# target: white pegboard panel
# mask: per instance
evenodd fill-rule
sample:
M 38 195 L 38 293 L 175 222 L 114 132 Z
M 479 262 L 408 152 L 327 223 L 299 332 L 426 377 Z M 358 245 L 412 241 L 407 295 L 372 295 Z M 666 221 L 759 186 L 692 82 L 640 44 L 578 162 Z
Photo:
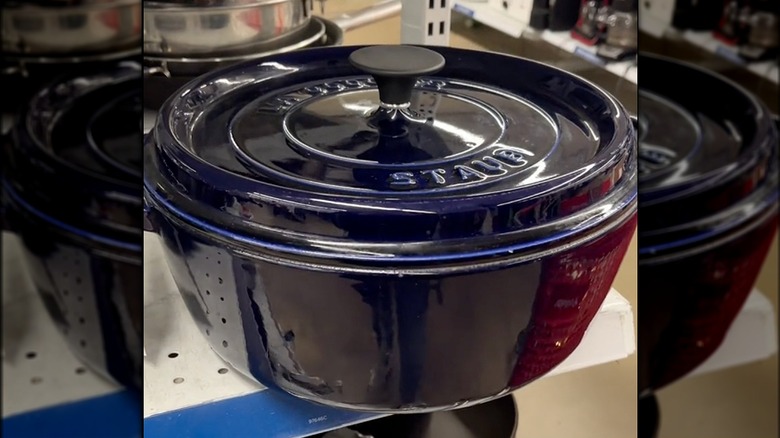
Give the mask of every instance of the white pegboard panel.
M 145 362 L 144 418 L 160 414 L 254 393 L 264 390 L 262 386 L 239 374 L 223 362 L 210 348 L 205 338 L 197 329 L 176 289 L 163 256 L 158 236 L 145 233 L 145 282 L 147 290 L 145 294 L 145 344 L 147 355 Z M 575 352 L 547 376 L 555 375 L 626 358 L 635 352 L 633 316 L 629 302 L 613 289 L 607 297 L 600 311 L 588 329 L 583 340 Z
M 703 31 L 685 31 L 682 35 L 684 40 L 692 44 L 721 57 L 742 66 L 749 71 L 776 84 L 780 84 L 780 75 L 778 71 L 778 64 L 777 60 L 773 60 L 747 63 L 739 57 L 737 47 L 727 46 L 715 39 L 711 32 Z
M 3 259 L 2 310 L 3 321 L 2 394 L 2 413 L 4 417 L 118 392 L 122 389 L 117 385 L 102 378 L 91 371 L 71 353 L 63 337 L 56 328 L 30 281 L 22 261 L 19 238 L 13 234 L 3 233 L 2 240 Z
M 618 62 L 610 62 L 596 55 L 597 51 L 597 47 L 583 45 L 572 37 L 568 31 L 554 31 L 544 30 L 541 35 L 543 40 L 551 44 L 603 68 L 619 77 L 627 80 L 635 84 L 637 83 L 637 63 L 635 59 Z
M 769 358 L 777 353 L 777 328 L 774 310 L 771 302 L 759 290 L 753 290 L 734 321 L 721 345 L 708 359 L 686 377 L 696 376 Z
M 449 41 L 451 18 L 451 0 L 403 0 L 401 12 L 401 28 L 400 32 L 402 44 L 449 46 Z

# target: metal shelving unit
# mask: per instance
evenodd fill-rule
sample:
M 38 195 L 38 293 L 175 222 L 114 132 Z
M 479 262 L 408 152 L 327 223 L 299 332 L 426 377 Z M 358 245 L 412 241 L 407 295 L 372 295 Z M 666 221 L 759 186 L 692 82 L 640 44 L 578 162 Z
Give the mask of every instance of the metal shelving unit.
M 565 31 L 556 32 L 545 30 L 540 32 L 529 27 L 526 21 L 506 13 L 489 1 L 455 0 L 452 7 L 453 11 L 460 13 L 475 21 L 500 31 L 514 38 L 521 38 L 530 34 L 537 36 L 548 43 L 585 60 L 635 84 L 637 83 L 637 64 L 635 59 L 616 62 L 610 62 L 596 55 L 597 48 L 584 45 L 571 37 L 569 32 Z
M 646 6 L 643 2 L 640 12 L 639 29 L 652 37 L 659 39 L 669 38 L 684 41 L 705 51 L 715 55 L 747 70 L 759 77 L 770 81 L 776 85 L 780 84 L 780 74 L 777 60 L 772 60 L 756 62 L 747 62 L 738 55 L 738 51 L 736 47 L 726 45 L 716 39 L 710 31 L 704 31 L 678 30 L 671 25 L 671 16 L 673 5 L 668 5 L 668 8 L 664 9 L 665 2 L 657 1 Z

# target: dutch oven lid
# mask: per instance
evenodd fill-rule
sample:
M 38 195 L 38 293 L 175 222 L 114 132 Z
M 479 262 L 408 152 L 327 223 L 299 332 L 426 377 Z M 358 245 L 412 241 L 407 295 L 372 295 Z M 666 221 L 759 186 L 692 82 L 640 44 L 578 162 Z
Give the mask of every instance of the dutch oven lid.
M 13 130 L 10 152 L 8 178 L 13 187 L 12 195 L 29 208 L 54 220 L 90 233 L 131 233 L 140 236 L 142 218 L 138 216 L 141 206 L 142 150 L 139 146 L 142 142 L 141 70 L 139 63 L 125 62 L 112 67 L 103 67 L 60 78 L 38 92 L 18 118 Z
M 393 254 L 468 251 L 514 243 L 555 239 L 598 225 L 633 201 L 635 194 L 635 134 L 627 113 L 615 99 L 583 79 L 533 61 L 496 54 L 449 48 L 428 49 L 414 46 L 312 48 L 239 65 L 204 76 L 181 89 L 164 106 L 149 140 L 156 147 L 149 149 L 146 185 L 155 201 L 166 210 L 218 233 L 228 230 L 264 240 L 278 239 L 283 229 L 285 244 L 323 239 L 318 244 L 351 248 L 372 242 L 372 254 L 387 251 Z M 440 245 L 443 240 L 459 242 L 459 250 Z M 397 242 L 420 244 L 398 247 Z M 422 248 L 436 241 L 438 248 Z
M 725 78 L 691 65 L 650 54 L 640 54 L 643 76 L 639 90 L 639 200 L 643 212 L 639 225 L 640 253 L 651 254 L 668 247 L 690 244 L 718 233 L 754 216 L 776 199 L 777 159 L 777 131 L 771 115 L 765 107 L 745 90 Z

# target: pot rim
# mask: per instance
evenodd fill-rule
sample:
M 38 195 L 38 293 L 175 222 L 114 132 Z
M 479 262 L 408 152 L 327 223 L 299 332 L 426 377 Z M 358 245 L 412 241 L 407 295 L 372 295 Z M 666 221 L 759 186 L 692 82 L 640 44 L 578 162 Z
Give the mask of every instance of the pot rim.
M 693 64 L 653 53 L 640 53 L 640 57 L 648 58 L 707 77 L 739 94 L 756 114 L 756 131 L 750 143 L 746 145 L 735 163 L 719 167 L 681 182 L 644 190 L 639 185 L 639 201 L 641 208 L 663 207 L 668 203 L 675 205 L 691 200 L 695 202 L 716 202 L 718 194 L 728 194 L 728 190 L 746 184 L 756 184 L 750 192 L 722 207 L 712 207 L 701 216 L 676 222 L 670 221 L 666 224 L 643 229 L 640 221 L 638 254 L 644 263 L 654 263 L 678 258 L 704 251 L 715 243 L 724 241 L 740 227 L 754 222 L 756 217 L 765 218 L 777 209 L 778 195 L 778 131 L 772 114 L 757 97 L 735 82 L 717 73 Z M 702 197 L 703 201 L 696 201 L 697 197 Z M 666 193 L 654 198 L 658 193 Z
M 295 268 L 325 272 L 344 272 L 388 276 L 423 276 L 464 273 L 512 266 L 551 256 L 598 239 L 628 222 L 637 215 L 637 203 L 634 198 L 606 220 L 583 230 L 575 230 L 567 235 L 568 239 L 560 238 L 554 241 L 555 245 L 547 245 L 549 241 L 536 241 L 529 244 L 520 243 L 510 244 L 487 251 L 476 251 L 439 255 L 413 256 L 409 257 L 396 255 L 386 256 L 378 254 L 340 252 L 324 250 L 301 249 L 271 241 L 266 241 L 250 235 L 224 232 L 210 225 L 167 209 L 170 203 L 160 204 L 161 200 L 144 188 L 145 213 L 149 221 L 144 231 L 158 234 L 161 228 L 159 221 L 164 221 L 176 227 L 180 227 L 205 239 L 216 241 L 243 257 Z
M 496 61 L 511 60 L 528 64 L 539 71 L 558 74 L 588 90 L 606 106 L 611 131 L 602 140 L 601 147 L 578 170 L 559 173 L 542 182 L 534 180 L 527 185 L 491 192 L 449 195 L 432 199 L 441 201 L 432 206 L 425 194 L 392 197 L 392 220 L 420 213 L 422 204 L 430 214 L 443 215 L 474 211 L 488 211 L 486 206 L 505 206 L 508 202 L 514 209 L 529 208 L 555 196 L 556 202 L 583 196 L 585 205 L 562 208 L 554 219 L 522 225 L 519 221 L 505 229 L 493 230 L 488 234 L 431 241 L 408 240 L 387 242 L 364 240 L 354 243 L 340 237 L 303 231 L 292 231 L 276 224 L 262 224 L 245 220 L 222 209 L 207 206 L 179 191 L 182 186 L 165 175 L 173 167 L 217 193 L 233 194 L 248 193 L 251 201 L 271 205 L 305 206 L 307 211 L 335 214 L 343 210 L 336 201 L 344 197 L 343 193 L 329 194 L 321 191 L 314 193 L 295 186 L 281 186 L 278 181 L 264 181 L 226 171 L 196 154 L 173 133 L 173 111 L 202 85 L 221 78 L 222 74 L 254 66 L 249 63 L 236 65 L 195 79 L 182 88 L 165 103 L 159 113 L 156 125 L 147 136 L 145 151 L 145 197 L 152 207 L 164 211 L 163 216 L 176 216 L 205 229 L 237 238 L 252 236 L 251 240 L 269 244 L 273 242 L 285 251 L 301 254 L 314 253 L 321 257 L 342 259 L 408 262 L 486 257 L 507 250 L 518 251 L 543 244 L 550 245 L 599 227 L 635 204 L 636 194 L 636 157 L 635 131 L 628 113 L 618 101 L 599 87 L 580 77 L 540 62 L 496 53 L 487 53 Z M 387 210 L 387 199 L 380 193 L 366 198 L 348 197 L 351 211 L 375 214 L 378 210 Z M 286 54 L 298 60 L 314 53 L 337 50 L 338 58 L 360 47 L 318 48 Z M 454 56 L 473 52 L 463 49 L 437 48 Z M 594 196 L 591 191 L 606 184 L 606 189 Z M 465 202 L 469 205 L 451 205 L 450 199 Z M 191 116 L 197 119 L 200 115 L 196 107 Z M 263 61 L 274 63 L 277 59 L 269 58 Z M 465 245 L 473 250 L 463 251 Z
M 759 112 L 758 134 L 766 131 L 777 132 L 773 128 L 774 123 L 771 114 L 764 104 L 753 94 L 736 82 L 718 73 L 688 62 L 665 56 L 647 52 L 640 52 L 639 57 L 652 59 L 685 68 L 719 81 L 725 86 L 733 89 L 748 100 L 751 106 Z M 665 202 L 679 194 L 673 190 L 683 187 L 689 187 L 692 181 L 686 180 L 675 185 L 661 187 L 643 191 L 640 186 L 639 193 L 640 199 L 661 191 L 666 192 L 672 191 L 671 195 L 653 199 L 642 199 L 643 206 L 649 206 Z M 741 156 L 740 164 L 744 167 L 749 164 L 749 160 L 754 159 L 756 151 L 773 143 L 770 138 L 758 136 L 750 146 L 749 151 L 752 153 L 746 153 Z M 697 186 L 702 189 L 706 189 L 708 184 L 715 184 L 719 183 L 718 179 L 723 177 L 724 172 L 721 167 L 692 180 L 701 183 Z M 686 191 L 682 195 L 690 195 L 691 191 Z

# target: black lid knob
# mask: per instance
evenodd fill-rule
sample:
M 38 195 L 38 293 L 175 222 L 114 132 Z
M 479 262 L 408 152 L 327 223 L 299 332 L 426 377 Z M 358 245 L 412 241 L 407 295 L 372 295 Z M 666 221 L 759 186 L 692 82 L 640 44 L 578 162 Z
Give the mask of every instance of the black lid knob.
M 444 57 L 435 51 L 416 46 L 396 45 L 368 47 L 356 50 L 350 55 L 349 59 L 353 66 L 373 76 L 378 86 L 381 103 L 389 105 L 409 105 L 412 93 L 416 80 L 419 76 L 436 73 L 444 67 L 445 63 Z

